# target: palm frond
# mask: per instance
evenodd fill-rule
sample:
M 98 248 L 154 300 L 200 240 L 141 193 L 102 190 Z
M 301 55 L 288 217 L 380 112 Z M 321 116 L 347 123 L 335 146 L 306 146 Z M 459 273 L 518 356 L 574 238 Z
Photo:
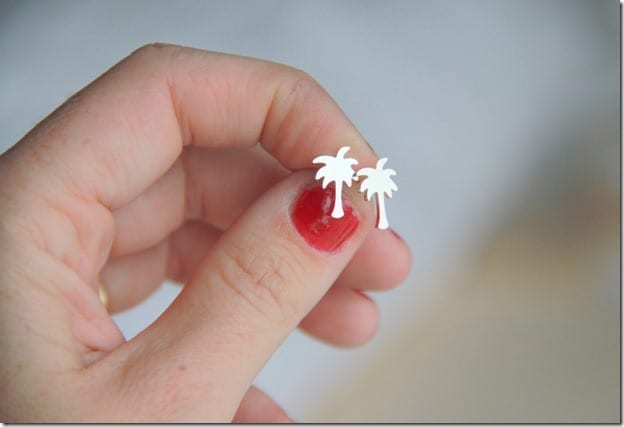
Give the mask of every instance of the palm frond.
M 325 164 L 330 163 L 335 159 L 333 156 L 323 155 L 321 156 L 319 156 L 314 159 L 313 159 L 312 163 L 316 164 L 320 163 L 324 163 Z
M 315 176 L 315 180 L 316 178 L 317 180 L 325 176 L 326 170 L 327 170 L 326 166 L 322 167 L 317 171 L 317 172 Z
M 380 158 L 377 163 L 376 165 L 376 169 L 379 170 L 383 170 L 383 167 L 388 160 L 388 158 Z
M 366 180 L 361 184 L 360 188 L 360 192 L 366 192 L 365 197 L 368 202 L 372 197 L 373 193 L 374 193 L 370 187 L 370 182 L 367 180 Z
M 350 147 L 348 146 L 344 146 L 339 149 L 339 150 L 336 157 L 340 158 L 344 158 L 344 155 L 349 151 Z
M 392 192 L 394 191 L 398 191 L 398 189 L 397 185 L 393 182 L 391 178 L 387 177 L 386 178 L 386 183 L 387 185 L 384 192 L 390 199 L 392 196 Z
M 357 176 L 370 176 L 374 174 L 376 170 L 372 168 L 363 168 L 357 171 Z

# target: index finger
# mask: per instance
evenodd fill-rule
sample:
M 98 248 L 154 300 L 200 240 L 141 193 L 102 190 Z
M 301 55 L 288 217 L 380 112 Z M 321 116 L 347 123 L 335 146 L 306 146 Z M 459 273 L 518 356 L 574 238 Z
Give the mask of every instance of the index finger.
M 258 142 L 287 168 L 294 170 L 310 167 L 312 159 L 321 154 L 334 154 L 342 145 L 349 145 L 361 165 L 374 165 L 377 156 L 327 93 L 308 75 L 291 67 L 259 60 L 171 45 L 153 44 L 137 50 L 63 105 L 48 119 L 30 133 L 15 151 L 32 152 L 38 167 L 50 172 L 46 177 L 52 176 L 82 198 L 99 202 L 109 209 L 115 209 L 135 198 L 171 166 L 185 145 L 213 147 L 236 146 L 252 146 Z

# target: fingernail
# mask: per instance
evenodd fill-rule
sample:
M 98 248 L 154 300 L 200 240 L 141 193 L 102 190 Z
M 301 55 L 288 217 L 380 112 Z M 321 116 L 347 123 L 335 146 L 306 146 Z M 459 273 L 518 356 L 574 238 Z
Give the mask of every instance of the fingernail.
M 296 229 L 308 244 L 318 250 L 326 252 L 333 252 L 340 248 L 356 230 L 360 222 L 357 212 L 347 200 L 343 197 L 343 204 L 344 216 L 338 219 L 331 217 L 334 200 L 334 190 L 332 186 L 322 189 L 320 185 L 305 189 L 295 202 L 291 213 L 292 221 Z

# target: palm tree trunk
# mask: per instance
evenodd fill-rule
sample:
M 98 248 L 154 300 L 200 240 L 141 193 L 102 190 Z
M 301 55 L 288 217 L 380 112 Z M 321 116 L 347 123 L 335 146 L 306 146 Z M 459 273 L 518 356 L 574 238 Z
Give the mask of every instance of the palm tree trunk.
M 385 198 L 383 193 L 376 193 L 378 212 L 377 228 L 382 229 L 387 229 L 389 225 L 387 220 L 385 206 Z
M 334 218 L 340 218 L 344 216 L 343 208 L 342 203 L 342 182 L 338 180 L 335 184 L 336 191 L 335 192 L 335 198 L 334 207 L 331 216 Z

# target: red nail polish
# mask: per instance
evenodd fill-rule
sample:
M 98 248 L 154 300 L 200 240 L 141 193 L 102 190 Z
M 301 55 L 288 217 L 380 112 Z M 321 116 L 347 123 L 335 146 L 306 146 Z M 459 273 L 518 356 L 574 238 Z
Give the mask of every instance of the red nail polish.
M 295 203 L 291 214 L 293 223 L 298 231 L 309 245 L 321 251 L 332 252 L 338 249 L 355 231 L 360 223 L 356 212 L 347 200 L 343 199 L 344 216 L 338 219 L 331 217 L 334 200 L 334 190 L 332 186 L 322 189 L 319 185 L 304 190 Z

